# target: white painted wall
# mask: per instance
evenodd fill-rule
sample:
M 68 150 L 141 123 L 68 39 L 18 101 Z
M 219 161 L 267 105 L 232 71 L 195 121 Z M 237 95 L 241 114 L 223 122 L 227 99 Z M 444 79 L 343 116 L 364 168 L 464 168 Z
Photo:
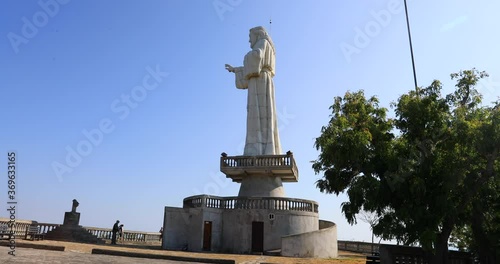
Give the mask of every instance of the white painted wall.
M 178 250 L 182 249 L 188 242 L 188 234 L 189 214 L 188 210 L 182 208 L 170 207 L 165 207 L 164 222 L 163 227 L 164 229 L 162 241 L 162 249 Z
M 223 215 L 223 225 L 222 252 L 243 253 L 251 253 L 252 227 L 252 221 L 260 221 L 264 223 L 264 251 L 272 250 L 281 248 L 281 237 L 287 235 L 310 232 L 318 229 L 318 213 L 309 212 L 274 210 L 256 209 L 236 209 L 225 211 Z M 275 215 L 275 219 L 270 221 L 269 217 L 270 212 Z
M 252 221 L 264 222 L 264 251 L 282 249 L 282 255 L 289 256 L 312 257 L 320 257 L 325 258 L 337 256 L 337 235 L 335 223 L 318 220 L 318 213 L 302 211 L 257 209 L 234 209 L 228 210 L 202 207 L 192 208 L 185 208 L 165 207 L 164 234 L 162 248 L 167 249 L 179 250 L 188 245 L 188 251 L 201 251 L 203 246 L 203 235 L 204 221 L 212 221 L 212 230 L 211 251 L 217 252 L 240 253 L 250 253 L 252 240 Z M 270 213 L 275 215 L 273 221 L 269 217 Z M 319 230 L 320 222 L 324 229 Z
M 281 256 L 298 257 L 305 257 L 328 258 L 334 258 L 338 256 L 337 235 L 336 225 L 323 229 L 306 233 L 287 236 L 282 237 L 281 250 Z

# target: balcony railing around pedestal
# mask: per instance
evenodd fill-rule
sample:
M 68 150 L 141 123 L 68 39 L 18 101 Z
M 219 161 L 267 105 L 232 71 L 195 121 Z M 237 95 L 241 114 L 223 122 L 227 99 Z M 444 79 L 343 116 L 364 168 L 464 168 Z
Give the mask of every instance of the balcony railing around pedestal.
M 292 153 L 289 152 L 285 155 L 271 155 L 249 156 L 228 156 L 223 152 L 220 162 L 220 170 L 235 182 L 242 182 L 243 177 L 255 175 L 267 175 L 281 178 L 283 182 L 298 182 L 298 170 Z
M 221 197 L 205 195 L 186 197 L 183 202 L 183 208 L 195 208 L 199 207 L 210 208 L 225 209 L 229 210 L 236 209 L 257 209 L 280 210 L 296 211 L 313 212 L 318 213 L 318 204 L 314 201 L 294 198 L 274 197 Z
M 223 162 L 222 166 L 227 167 L 260 167 L 264 166 L 269 167 L 282 167 L 282 166 L 286 167 L 290 166 L 294 163 L 293 156 L 283 155 L 268 155 L 264 156 L 242 156 L 222 157 Z

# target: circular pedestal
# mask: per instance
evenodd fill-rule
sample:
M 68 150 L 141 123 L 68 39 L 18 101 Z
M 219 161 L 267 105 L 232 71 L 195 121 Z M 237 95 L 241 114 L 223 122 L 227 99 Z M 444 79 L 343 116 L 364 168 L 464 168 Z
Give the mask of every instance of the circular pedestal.
M 243 178 L 241 184 L 238 196 L 243 197 L 285 197 L 285 193 L 281 178 L 277 177 L 267 176 L 259 176 L 251 175 L 253 176 Z

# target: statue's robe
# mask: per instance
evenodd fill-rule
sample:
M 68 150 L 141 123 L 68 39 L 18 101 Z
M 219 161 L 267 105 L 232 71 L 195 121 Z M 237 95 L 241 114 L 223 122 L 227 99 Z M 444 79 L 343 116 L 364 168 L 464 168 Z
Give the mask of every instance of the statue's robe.
M 260 39 L 255 44 L 250 52 L 245 55 L 243 67 L 235 67 L 236 87 L 242 89 L 248 89 L 247 112 L 247 127 L 246 142 L 243 155 L 248 155 L 252 156 L 259 155 L 275 155 L 282 154 L 278 131 L 277 116 L 275 102 L 275 96 L 273 78 L 275 74 L 275 50 L 267 39 Z

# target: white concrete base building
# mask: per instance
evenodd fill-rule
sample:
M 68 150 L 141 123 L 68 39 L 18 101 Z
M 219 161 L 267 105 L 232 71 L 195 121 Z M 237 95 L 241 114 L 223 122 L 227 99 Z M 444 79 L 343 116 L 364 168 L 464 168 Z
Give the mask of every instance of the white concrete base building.
M 276 251 L 286 256 L 332 258 L 337 256 L 337 236 L 335 223 L 319 220 L 318 213 L 318 204 L 314 201 L 269 195 L 275 188 L 252 183 L 251 178 L 257 175 L 257 181 L 262 181 L 261 177 L 278 178 L 281 186 L 281 181 L 297 181 L 298 172 L 291 152 L 286 155 L 248 156 L 241 156 L 229 157 L 224 154 L 221 158 L 221 170 L 234 181 L 241 182 L 246 178 L 247 186 L 253 186 L 245 190 L 246 194 L 252 196 L 220 197 L 205 195 L 192 196 L 184 199 L 183 208 L 165 207 L 163 242 L 162 248 L 173 250 L 208 251 L 230 253 L 248 253 Z M 266 196 L 253 196 L 254 189 L 258 194 Z M 262 193 L 266 188 L 269 193 Z M 277 182 L 274 178 L 271 182 Z

